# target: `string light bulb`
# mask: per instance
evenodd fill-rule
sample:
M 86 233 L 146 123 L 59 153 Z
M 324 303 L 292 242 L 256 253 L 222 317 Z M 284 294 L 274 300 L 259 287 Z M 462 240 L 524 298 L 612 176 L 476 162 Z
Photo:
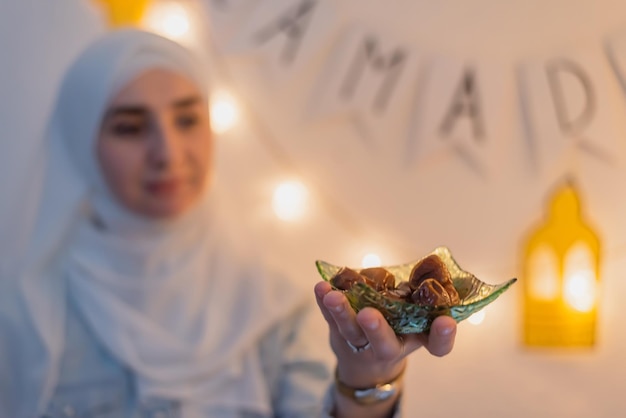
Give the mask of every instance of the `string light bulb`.
M 373 267 L 377 267 L 381 266 L 382 263 L 380 258 L 377 254 L 373 253 L 369 253 L 365 255 L 364 255 L 362 259 L 361 264 L 363 268 Z
M 146 29 L 151 30 L 163 36 L 171 39 L 175 41 L 184 42 L 188 41 L 191 34 L 191 21 L 189 11 L 180 3 L 173 1 L 166 1 L 162 0 L 153 3 L 148 9 L 144 18 L 144 25 Z
M 233 128 L 239 120 L 239 112 L 238 107 L 234 98 L 231 94 L 224 90 L 219 90 L 212 94 L 210 111 L 212 128 L 215 133 L 220 134 L 225 132 Z
M 278 218 L 284 221 L 294 221 L 299 220 L 305 215 L 308 198 L 308 192 L 306 187 L 299 181 L 287 181 L 280 184 L 275 190 L 273 196 L 272 205 L 275 213 Z
M 468 318 L 468 322 L 469 322 L 474 325 L 480 325 L 484 320 L 486 315 L 484 309 L 475 313 Z

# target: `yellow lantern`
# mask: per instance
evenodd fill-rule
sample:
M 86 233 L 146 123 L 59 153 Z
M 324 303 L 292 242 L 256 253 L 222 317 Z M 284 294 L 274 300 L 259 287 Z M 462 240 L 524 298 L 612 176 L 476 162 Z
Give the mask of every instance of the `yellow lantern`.
M 596 234 L 585 222 L 581 215 L 581 204 L 579 196 L 573 184 L 568 182 L 554 193 L 549 204 L 549 211 L 546 221 L 531 234 L 524 248 L 523 269 L 522 276 L 524 304 L 523 327 L 525 344 L 529 346 L 552 347 L 591 347 L 595 342 L 599 282 L 600 242 Z
M 150 0 L 97 0 L 101 3 L 108 9 L 109 21 L 111 26 L 116 27 L 116 26 L 139 25 Z

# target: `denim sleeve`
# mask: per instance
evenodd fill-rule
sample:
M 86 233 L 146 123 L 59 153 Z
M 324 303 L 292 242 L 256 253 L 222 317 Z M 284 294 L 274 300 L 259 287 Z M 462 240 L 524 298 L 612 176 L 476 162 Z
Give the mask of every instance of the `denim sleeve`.
M 324 397 L 323 406 L 324 407 L 323 412 L 322 418 L 333 418 L 333 409 L 335 404 L 334 393 L 335 395 L 334 385 L 328 386 L 328 388 Z M 392 418 L 402 418 L 402 401 L 401 403 L 402 397 L 395 406 L 395 409 Z
M 47 418 L 74 417 L 82 417 L 115 418 L 131 416 L 134 399 L 134 392 L 131 375 L 127 369 L 99 344 L 75 309 L 73 304 L 69 302 L 66 319 L 66 331 L 65 348 L 61 361 L 58 381 L 55 390 L 43 416 Z
M 268 386 L 271 394 L 275 418 L 318 418 L 323 416 L 323 404 L 324 396 L 332 380 L 331 369 L 334 358 L 328 346 L 328 339 L 325 333 L 325 323 L 321 315 L 317 315 L 316 307 L 312 304 L 300 309 L 287 320 L 283 322 L 264 337 L 260 345 L 260 353 Z
M 308 306 L 268 336 L 263 343 L 261 352 L 265 362 L 280 364 L 280 367 L 268 372 L 274 389 L 274 402 L 275 418 L 332 418 L 335 403 L 332 371 L 336 361 L 329 344 L 327 324 L 315 306 Z M 401 418 L 401 402 L 399 402 L 392 418 Z M 277 348 L 277 341 L 282 341 L 281 347 Z

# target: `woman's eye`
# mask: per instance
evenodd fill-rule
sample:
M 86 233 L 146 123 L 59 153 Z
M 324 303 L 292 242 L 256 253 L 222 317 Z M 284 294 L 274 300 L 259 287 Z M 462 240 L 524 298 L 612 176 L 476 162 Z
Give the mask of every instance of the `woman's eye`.
M 144 132 L 145 128 L 142 123 L 119 122 L 112 125 L 111 129 L 113 134 L 117 136 L 128 137 L 135 137 L 140 135 Z
M 176 117 L 176 123 L 178 127 L 184 129 L 188 129 L 198 124 L 199 123 L 199 119 L 198 115 L 194 114 L 183 114 L 185 115 L 180 115 Z

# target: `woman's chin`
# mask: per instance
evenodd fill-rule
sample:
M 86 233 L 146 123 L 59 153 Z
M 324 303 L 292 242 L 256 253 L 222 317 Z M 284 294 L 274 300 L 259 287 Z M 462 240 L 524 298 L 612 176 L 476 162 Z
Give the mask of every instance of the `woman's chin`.
M 173 202 L 161 202 L 149 205 L 140 211 L 140 215 L 141 215 L 154 220 L 160 220 L 165 221 L 170 220 L 174 220 L 182 216 L 190 210 L 193 205 L 192 202 Z

